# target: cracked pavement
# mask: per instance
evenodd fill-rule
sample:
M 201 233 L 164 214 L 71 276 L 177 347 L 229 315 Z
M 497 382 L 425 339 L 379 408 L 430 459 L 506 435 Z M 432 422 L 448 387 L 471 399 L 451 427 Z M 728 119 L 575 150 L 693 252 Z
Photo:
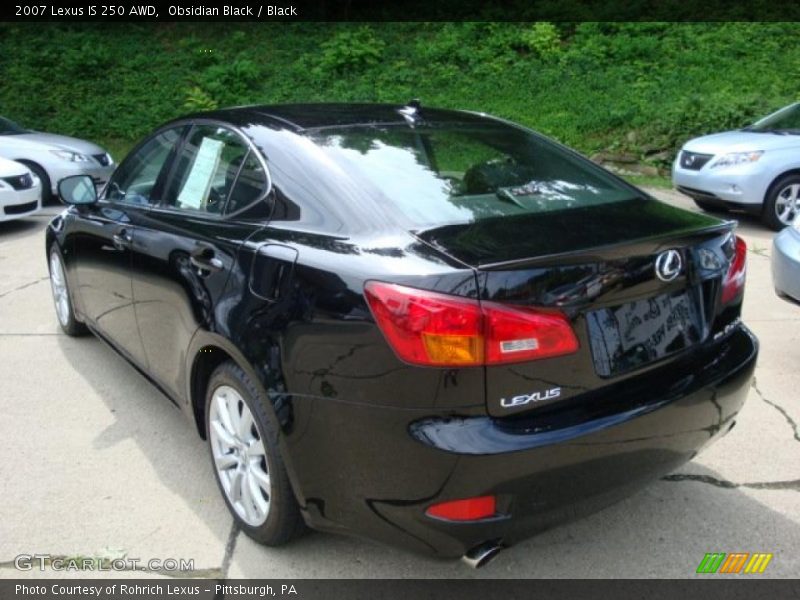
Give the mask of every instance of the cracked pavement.
M 55 557 L 194 559 L 195 575 L 211 577 L 448 577 L 452 578 L 519 577 L 692 577 L 705 552 L 770 552 L 775 555 L 763 577 L 796 577 L 800 570 L 800 373 L 796 367 L 800 346 L 800 306 L 777 299 L 772 288 L 769 259 L 772 235 L 755 220 L 741 216 L 739 229 L 750 249 L 744 320 L 761 340 L 761 356 L 749 397 L 732 432 L 679 470 L 627 500 L 584 519 L 557 527 L 506 550 L 488 566 L 474 572 L 456 561 L 441 561 L 346 537 L 312 532 L 281 550 L 260 547 L 236 529 L 215 486 L 206 447 L 186 420 L 141 376 L 94 337 L 72 339 L 60 334 L 51 301 L 42 241 L 47 215 L 0 225 L 0 379 L 2 383 L 0 434 L 8 457 L 0 463 L 0 477 L 5 482 L 0 527 L 0 577 L 81 576 L 75 572 L 18 572 L 12 564 L 17 554 L 49 554 Z M 689 201 L 673 192 L 653 190 L 662 199 L 696 211 Z M 127 571 L 122 576 L 192 576 L 188 573 Z M 54 215 L 60 208 L 47 207 L 46 212 Z

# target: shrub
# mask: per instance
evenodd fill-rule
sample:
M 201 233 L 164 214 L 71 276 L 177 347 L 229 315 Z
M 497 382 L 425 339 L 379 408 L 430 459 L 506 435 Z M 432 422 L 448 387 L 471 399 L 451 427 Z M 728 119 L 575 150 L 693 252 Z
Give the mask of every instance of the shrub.
M 318 69 L 321 74 L 326 75 L 360 71 L 367 67 L 378 64 L 383 55 L 385 44 L 381 39 L 377 38 L 369 27 L 362 27 L 353 31 L 339 31 L 330 39 L 321 45 L 322 53 L 318 62 Z
M 537 56 L 545 61 L 553 59 L 557 57 L 561 54 L 561 41 L 557 27 L 551 23 L 547 22 L 535 22 L 531 28 L 522 33 L 521 39 L 525 46 Z
M 211 98 L 203 89 L 198 86 L 192 86 L 186 92 L 185 99 L 183 106 L 186 110 L 191 112 L 211 110 L 218 108 L 218 103 Z
M 210 99 L 221 105 L 241 104 L 248 101 L 249 97 L 253 94 L 253 89 L 259 84 L 260 74 L 260 69 L 253 61 L 247 58 L 239 57 L 227 62 L 222 59 L 201 71 L 196 82 L 202 90 L 206 91 Z
M 796 81 L 800 71 L 800 46 L 796 42 L 795 23 L 558 23 L 383 23 L 376 25 L 313 23 L 160 23 L 156 24 L 20 23 L 0 24 L 0 114 L 32 127 L 116 144 L 131 143 L 161 123 L 189 111 L 257 102 L 368 101 L 405 102 L 417 96 L 426 105 L 485 111 L 521 122 L 589 154 L 606 148 L 647 157 L 673 150 L 684 140 L 704 133 L 742 126 L 798 98 Z

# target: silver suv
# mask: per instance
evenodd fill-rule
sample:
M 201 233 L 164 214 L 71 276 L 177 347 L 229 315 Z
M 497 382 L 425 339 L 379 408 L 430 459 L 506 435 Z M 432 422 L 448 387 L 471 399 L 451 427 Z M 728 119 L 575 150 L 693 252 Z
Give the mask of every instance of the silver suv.
M 784 108 L 743 129 L 714 134 L 692 139 L 683 146 L 673 166 L 672 181 L 677 189 L 690 197 L 704 210 L 717 211 L 732 208 L 742 209 L 760 216 L 766 225 L 777 230 L 791 224 L 800 210 L 800 101 Z

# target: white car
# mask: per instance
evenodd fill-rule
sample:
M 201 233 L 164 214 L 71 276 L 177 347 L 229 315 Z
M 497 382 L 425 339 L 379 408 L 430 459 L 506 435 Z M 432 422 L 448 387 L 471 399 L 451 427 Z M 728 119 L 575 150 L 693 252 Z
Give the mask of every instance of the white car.
M 6 159 L 0 158 L 0 222 L 25 217 L 35 213 L 41 209 L 41 184 L 38 178 L 23 164 Z
M 27 130 L 6 118 L 0 117 L 0 157 L 22 162 L 42 181 L 42 195 L 45 202 L 57 193 L 58 182 L 63 178 L 74 175 L 90 175 L 98 188 L 103 186 L 108 180 L 115 167 L 113 159 L 107 151 L 94 143 L 76 138 L 54 134 Z
M 692 139 L 683 146 L 673 166 L 672 181 L 677 189 L 692 198 L 699 207 L 710 211 L 731 208 L 738 208 L 760 216 L 765 224 L 777 231 L 791 224 L 800 210 L 800 101 L 784 108 L 743 129 L 714 134 Z

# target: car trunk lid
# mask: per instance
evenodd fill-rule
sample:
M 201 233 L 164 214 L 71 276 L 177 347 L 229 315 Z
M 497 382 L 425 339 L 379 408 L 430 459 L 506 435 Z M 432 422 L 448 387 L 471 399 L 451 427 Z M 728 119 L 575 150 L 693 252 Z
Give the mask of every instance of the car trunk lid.
M 507 416 L 555 405 L 671 361 L 707 339 L 716 325 L 719 308 L 720 283 L 728 266 L 732 225 L 700 214 L 687 212 L 653 200 L 643 199 L 521 217 L 485 220 L 465 225 L 453 225 L 418 233 L 419 238 L 476 269 L 482 301 L 560 312 L 568 318 L 580 343 L 576 353 L 546 359 L 486 367 L 487 410 L 493 416 Z M 657 262 L 668 257 L 681 263 L 676 273 L 657 274 Z

